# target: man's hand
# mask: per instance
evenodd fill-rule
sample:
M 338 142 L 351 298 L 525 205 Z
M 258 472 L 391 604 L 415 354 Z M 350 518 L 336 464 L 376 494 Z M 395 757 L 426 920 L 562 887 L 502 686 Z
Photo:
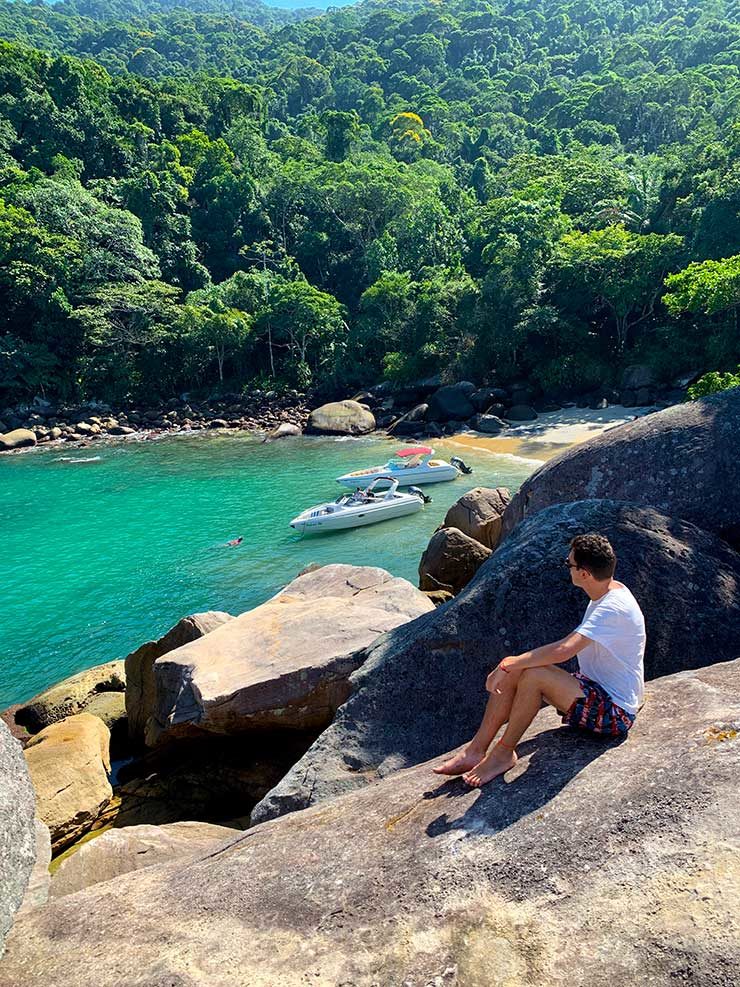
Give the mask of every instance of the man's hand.
M 503 687 L 511 673 L 501 668 L 504 662 L 510 662 L 514 656 L 507 656 L 499 664 L 488 676 L 486 682 L 486 690 L 493 694 L 501 694 Z

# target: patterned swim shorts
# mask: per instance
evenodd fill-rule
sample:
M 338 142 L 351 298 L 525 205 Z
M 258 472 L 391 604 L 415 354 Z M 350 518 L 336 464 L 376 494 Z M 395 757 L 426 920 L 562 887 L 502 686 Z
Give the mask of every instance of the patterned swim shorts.
M 585 694 L 583 698 L 577 699 L 562 717 L 562 722 L 571 726 L 601 735 L 614 737 L 626 735 L 634 722 L 635 716 L 616 705 L 603 687 L 580 673 L 575 673 L 574 677 L 578 680 Z

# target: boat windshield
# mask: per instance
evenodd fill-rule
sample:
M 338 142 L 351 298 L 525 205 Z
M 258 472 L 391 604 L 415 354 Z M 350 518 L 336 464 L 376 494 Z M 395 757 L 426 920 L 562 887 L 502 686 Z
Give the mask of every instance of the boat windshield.
M 413 469 L 417 468 L 422 465 L 427 457 L 423 455 L 414 455 L 416 456 L 402 458 L 397 456 L 390 463 L 391 468 L 396 471 L 400 470 Z

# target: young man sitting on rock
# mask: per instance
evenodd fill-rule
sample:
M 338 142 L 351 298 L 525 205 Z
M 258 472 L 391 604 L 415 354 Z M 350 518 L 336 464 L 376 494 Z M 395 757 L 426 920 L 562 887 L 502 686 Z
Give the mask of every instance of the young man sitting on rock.
M 645 623 L 640 607 L 628 588 L 613 578 L 617 559 L 609 541 L 602 535 L 591 533 L 574 537 L 566 563 L 572 582 L 591 598 L 579 627 L 561 640 L 502 660 L 485 681 L 490 695 L 481 725 L 466 749 L 433 770 L 442 775 L 461 775 L 469 785 L 479 787 L 512 768 L 518 759 L 514 749 L 544 703 L 557 707 L 564 723 L 598 734 L 615 737 L 627 734 L 642 702 L 644 686 Z M 578 654 L 580 672 L 573 674 L 554 666 Z M 502 738 L 488 751 L 495 736 L 503 724 L 508 724 Z

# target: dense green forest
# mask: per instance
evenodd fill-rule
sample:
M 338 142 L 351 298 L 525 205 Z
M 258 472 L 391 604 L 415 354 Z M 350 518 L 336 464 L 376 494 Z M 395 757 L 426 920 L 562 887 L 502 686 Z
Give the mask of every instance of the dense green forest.
M 740 5 L 722 0 L 601 0 L 368 2 L 314 16 L 266 7 L 254 0 L 65 0 L 55 5 L 2 0 L 0 16 L 0 127 L 0 401 L 22 401 L 38 393 L 65 399 L 165 397 L 188 389 L 240 388 L 256 381 L 329 388 L 434 375 L 496 384 L 526 377 L 548 394 L 578 393 L 616 380 L 627 363 L 648 363 L 665 382 L 686 371 L 732 371 L 740 358 Z

